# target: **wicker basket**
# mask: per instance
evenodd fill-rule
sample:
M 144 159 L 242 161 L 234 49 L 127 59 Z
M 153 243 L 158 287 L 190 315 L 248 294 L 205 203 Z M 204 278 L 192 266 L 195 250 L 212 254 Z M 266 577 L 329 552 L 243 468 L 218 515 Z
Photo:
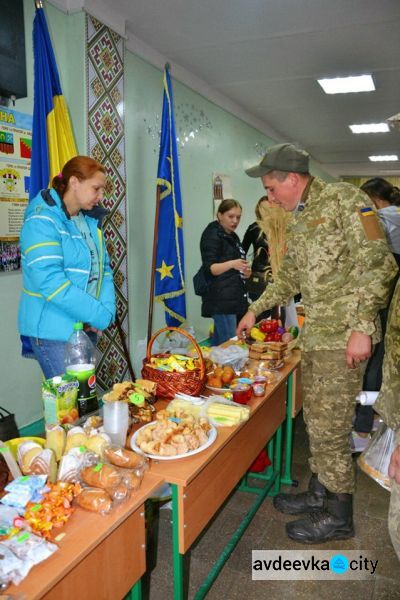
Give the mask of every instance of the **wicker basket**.
M 143 362 L 142 375 L 143 378 L 157 383 L 157 396 L 169 399 L 173 398 L 177 392 L 179 392 L 194 396 L 199 394 L 204 388 L 206 377 L 206 371 L 204 359 L 201 351 L 195 339 L 183 329 L 172 327 L 167 327 L 160 330 L 153 335 L 148 344 L 146 357 Z M 183 372 L 174 372 L 162 371 L 148 365 L 152 357 L 166 357 L 166 354 L 151 354 L 154 341 L 160 334 L 167 331 L 176 331 L 188 338 L 195 348 L 197 352 L 200 363 L 200 368 Z

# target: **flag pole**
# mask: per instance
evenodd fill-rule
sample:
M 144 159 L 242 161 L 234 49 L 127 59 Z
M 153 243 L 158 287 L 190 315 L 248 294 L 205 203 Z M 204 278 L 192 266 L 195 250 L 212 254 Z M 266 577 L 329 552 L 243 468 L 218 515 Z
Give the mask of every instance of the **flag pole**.
M 156 195 L 156 203 L 155 216 L 154 229 L 153 246 L 153 250 L 151 272 L 150 291 L 149 302 L 148 321 L 147 342 L 151 340 L 152 333 L 153 311 L 154 303 L 155 273 L 156 263 L 157 245 L 158 235 L 159 213 L 160 198 L 161 192 L 161 187 L 157 184 Z

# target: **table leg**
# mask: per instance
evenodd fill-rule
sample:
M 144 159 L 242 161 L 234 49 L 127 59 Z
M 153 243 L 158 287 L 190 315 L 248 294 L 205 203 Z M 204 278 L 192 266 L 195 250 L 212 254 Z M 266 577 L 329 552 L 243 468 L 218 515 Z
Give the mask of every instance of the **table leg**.
M 282 456 L 282 426 L 280 425 L 276 433 L 276 447 L 274 459 L 274 468 L 276 475 L 274 486 L 273 495 L 278 494 L 280 490 L 281 478 Z
M 142 591 L 141 580 L 140 580 L 136 582 L 136 583 L 127 595 L 124 600 L 142 600 Z
M 173 558 L 173 578 L 174 600 L 184 600 L 184 555 L 180 554 L 179 549 L 179 519 L 178 496 L 178 486 L 175 484 L 171 484 L 172 492 L 172 518 Z
M 281 484 L 288 485 L 296 485 L 291 476 L 292 451 L 293 443 L 293 420 L 292 416 L 293 398 L 293 373 L 289 374 L 287 382 L 287 394 L 286 413 L 285 436 L 285 451 L 284 472 L 281 480 Z
M 208 574 L 199 587 L 194 597 L 194 600 L 203 600 L 207 595 L 213 583 L 217 578 L 220 572 L 235 548 L 263 502 L 267 496 L 275 480 L 276 474 L 273 474 L 271 481 L 263 488 L 258 488 L 257 491 L 258 497 L 249 510 L 217 559 Z M 256 491 L 256 488 L 254 488 L 248 491 Z

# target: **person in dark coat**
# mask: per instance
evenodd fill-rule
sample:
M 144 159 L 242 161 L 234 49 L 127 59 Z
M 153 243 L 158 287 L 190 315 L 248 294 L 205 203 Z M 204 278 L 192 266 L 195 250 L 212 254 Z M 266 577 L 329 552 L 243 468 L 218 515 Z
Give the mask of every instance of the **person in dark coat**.
M 221 202 L 217 214 L 217 219 L 208 225 L 201 236 L 200 247 L 202 263 L 209 281 L 207 293 L 202 297 L 202 316 L 214 318 L 214 326 L 213 345 L 218 345 L 229 339 L 235 335 L 237 324 L 248 308 L 248 298 L 245 283 L 251 272 L 251 268 L 245 257 L 245 253 L 241 245 L 240 240 L 235 231 L 239 224 L 242 211 L 241 205 L 236 200 L 226 199 Z
M 262 218 L 260 207 L 264 205 L 270 206 L 270 202 L 266 196 L 262 196 L 257 203 L 255 210 L 257 221 L 250 224 L 246 231 L 242 242 L 242 246 L 247 256 L 247 254 L 251 246 L 253 247 L 253 257 L 251 267 L 252 272 L 257 272 L 262 273 L 269 272 L 271 279 L 271 269 L 269 259 L 267 237 L 260 227 L 258 223 Z M 249 291 L 249 296 L 252 301 L 256 301 L 262 292 L 255 294 Z

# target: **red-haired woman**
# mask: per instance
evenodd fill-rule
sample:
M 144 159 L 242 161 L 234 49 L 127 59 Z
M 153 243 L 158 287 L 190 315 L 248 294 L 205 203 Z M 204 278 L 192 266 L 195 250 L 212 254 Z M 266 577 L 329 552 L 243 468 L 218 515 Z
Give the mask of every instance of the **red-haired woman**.
M 20 334 L 29 338 L 34 356 L 38 361 L 46 378 L 64 373 L 64 359 L 65 343 L 73 331 L 74 322 L 83 321 L 94 342 L 97 335 L 112 323 L 115 313 L 115 294 L 112 274 L 102 231 L 102 222 L 107 211 L 98 205 L 103 197 L 105 185 L 105 168 L 93 159 L 85 156 L 76 156 L 65 164 L 60 174 L 53 178 L 51 189 L 41 191 L 30 203 L 26 211 L 20 237 L 23 281 L 18 320 Z

